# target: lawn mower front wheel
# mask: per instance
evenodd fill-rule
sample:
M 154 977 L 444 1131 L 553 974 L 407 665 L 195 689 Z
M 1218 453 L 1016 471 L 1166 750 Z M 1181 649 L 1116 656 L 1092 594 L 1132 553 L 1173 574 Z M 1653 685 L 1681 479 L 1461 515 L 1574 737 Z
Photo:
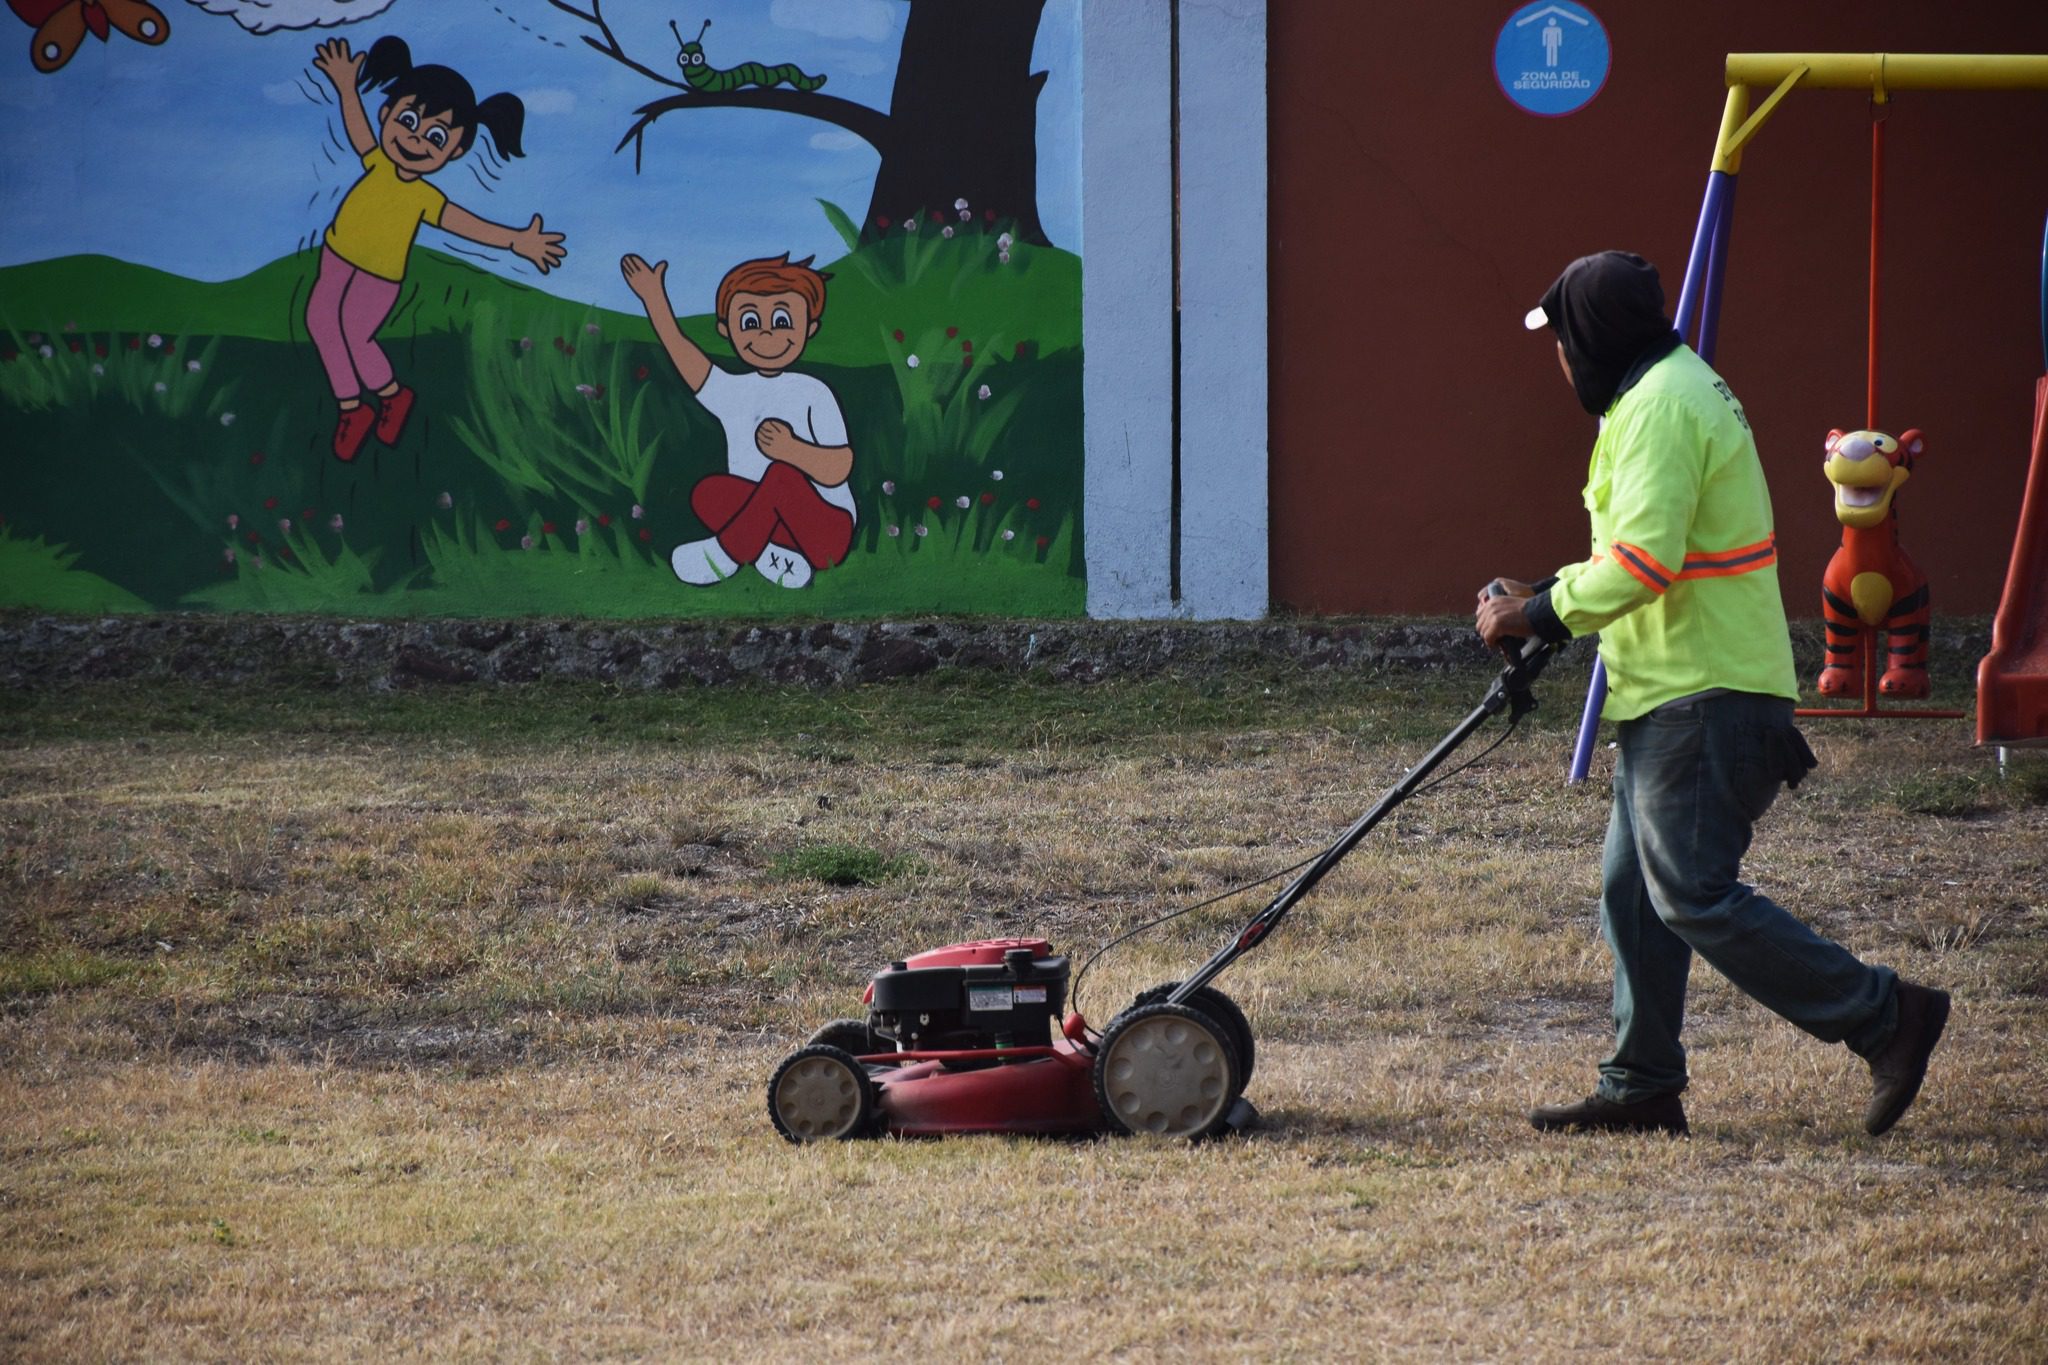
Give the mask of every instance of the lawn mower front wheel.
M 1222 1129 L 1243 1083 L 1228 1026 L 1198 1009 L 1163 1002 L 1133 1007 L 1114 1018 L 1100 1037 L 1094 1069 L 1095 1093 L 1106 1122 L 1125 1132 L 1198 1140 Z
M 768 1084 L 768 1107 L 776 1130 L 790 1142 L 845 1140 L 868 1135 L 876 1125 L 876 1089 L 864 1066 L 849 1052 L 827 1044 L 813 1044 L 800 1049 L 782 1061 Z

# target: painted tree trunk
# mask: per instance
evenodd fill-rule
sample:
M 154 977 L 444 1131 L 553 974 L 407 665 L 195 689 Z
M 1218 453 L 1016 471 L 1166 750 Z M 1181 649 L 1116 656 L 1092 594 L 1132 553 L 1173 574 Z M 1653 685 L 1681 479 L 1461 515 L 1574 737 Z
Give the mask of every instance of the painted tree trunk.
M 964 199 L 978 226 L 992 210 L 1022 241 L 1047 245 L 1036 199 L 1036 104 L 1047 74 L 1031 72 L 1030 59 L 1045 0 L 911 0 L 892 94 L 888 136 L 863 229 L 864 236 L 877 236 L 880 218 L 897 225 L 913 212 L 925 215 L 919 230 L 939 228 L 929 215 L 937 212 L 959 227 L 955 203 Z

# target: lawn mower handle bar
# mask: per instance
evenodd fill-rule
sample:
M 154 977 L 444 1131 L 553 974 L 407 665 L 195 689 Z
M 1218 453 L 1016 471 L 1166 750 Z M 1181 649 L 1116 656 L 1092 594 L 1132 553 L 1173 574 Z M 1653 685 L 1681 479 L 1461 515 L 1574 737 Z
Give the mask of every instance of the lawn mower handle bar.
M 1382 819 L 1416 791 L 1426 779 L 1482 725 L 1505 707 L 1517 721 L 1537 705 L 1530 687 L 1561 646 L 1535 639 L 1502 643 L 1509 662 L 1490 687 L 1483 701 L 1376 803 L 1246 925 L 1237 937 L 1178 985 L 1166 999 L 1172 1003 L 1184 1003 L 1275 928 L 1287 913 L 1372 830 Z

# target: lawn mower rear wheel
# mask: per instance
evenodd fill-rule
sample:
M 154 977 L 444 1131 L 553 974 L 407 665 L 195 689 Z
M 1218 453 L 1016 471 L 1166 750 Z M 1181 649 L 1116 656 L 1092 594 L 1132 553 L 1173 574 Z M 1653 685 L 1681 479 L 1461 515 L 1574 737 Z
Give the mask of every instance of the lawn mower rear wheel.
M 857 1057 L 893 1050 L 893 1044 L 884 1047 L 873 1033 L 866 1019 L 843 1018 L 833 1020 L 821 1026 L 807 1039 L 807 1045 L 827 1045 L 839 1048 Z
M 1100 1037 L 1094 1069 L 1095 1094 L 1106 1122 L 1126 1132 L 1192 1139 L 1210 1136 L 1222 1128 L 1243 1085 L 1228 1026 L 1192 1006 L 1161 1003 L 1136 1006 L 1115 1017 Z
M 1206 985 L 1197 989 L 1187 1002 L 1227 1027 L 1235 1049 L 1240 1070 L 1239 1091 L 1250 1082 L 1255 1068 L 1256 1046 L 1248 1019 L 1234 1000 L 1218 988 Z M 1139 993 L 1133 1005 L 1144 1005 L 1164 1001 L 1181 982 L 1172 981 Z
M 812 1044 L 790 1054 L 776 1070 L 768 1086 L 768 1106 L 775 1129 L 791 1142 L 846 1140 L 865 1136 L 873 1129 L 876 1117 L 876 1090 L 865 1068 L 851 1053 L 830 1044 Z

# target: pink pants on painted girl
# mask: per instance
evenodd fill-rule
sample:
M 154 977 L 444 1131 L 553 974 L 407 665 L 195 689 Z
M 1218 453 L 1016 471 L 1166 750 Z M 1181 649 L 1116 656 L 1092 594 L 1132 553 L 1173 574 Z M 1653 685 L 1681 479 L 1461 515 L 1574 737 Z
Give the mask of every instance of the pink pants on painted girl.
M 346 400 L 358 397 L 363 390 L 379 391 L 391 384 L 395 375 L 385 354 L 373 337 L 389 316 L 399 296 L 401 284 L 367 273 L 343 259 L 330 248 L 323 247 L 319 273 L 308 300 L 306 324 L 336 398 Z

